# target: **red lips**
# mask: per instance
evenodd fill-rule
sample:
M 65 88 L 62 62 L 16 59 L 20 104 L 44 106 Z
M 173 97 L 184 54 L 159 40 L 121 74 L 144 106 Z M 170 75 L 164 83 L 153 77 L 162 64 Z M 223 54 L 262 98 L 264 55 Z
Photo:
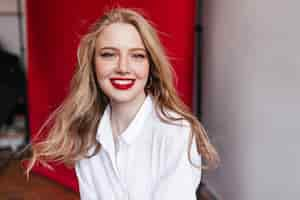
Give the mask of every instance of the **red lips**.
M 129 89 L 134 85 L 135 79 L 132 79 L 120 77 L 114 77 L 116 78 L 111 78 L 110 80 L 113 87 L 120 90 L 125 90 Z

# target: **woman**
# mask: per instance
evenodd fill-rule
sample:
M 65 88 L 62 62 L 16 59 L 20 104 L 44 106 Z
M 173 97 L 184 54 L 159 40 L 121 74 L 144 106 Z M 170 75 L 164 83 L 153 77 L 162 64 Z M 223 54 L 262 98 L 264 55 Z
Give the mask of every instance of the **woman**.
M 196 199 L 195 192 L 201 178 L 201 156 L 209 163 L 216 163 L 218 156 L 201 125 L 179 98 L 173 85 L 171 65 L 162 47 L 155 30 L 139 13 L 129 9 L 117 8 L 106 13 L 92 26 L 89 32 L 82 38 L 78 51 L 78 67 L 71 84 L 71 89 L 70 93 L 64 102 L 49 119 L 54 119 L 48 136 L 45 141 L 33 144 L 33 155 L 28 170 L 38 161 L 45 164 L 49 161 L 61 162 L 75 166 L 79 184 L 81 199 L 104 199 L 157 200 Z

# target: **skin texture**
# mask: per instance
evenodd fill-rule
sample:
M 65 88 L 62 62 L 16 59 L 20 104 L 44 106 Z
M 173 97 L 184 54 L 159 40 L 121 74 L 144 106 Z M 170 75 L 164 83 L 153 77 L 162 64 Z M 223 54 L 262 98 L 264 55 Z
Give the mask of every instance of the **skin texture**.
M 95 57 L 94 59 L 96 75 L 99 86 L 110 100 L 110 104 L 112 109 L 111 121 L 114 134 L 116 136 L 125 130 L 133 118 L 144 101 L 146 97 L 144 89 L 148 79 L 149 73 L 149 61 L 145 47 L 139 33 L 133 25 L 122 23 L 114 23 L 109 25 L 101 32 L 96 41 Z M 134 80 L 133 86 L 125 90 L 121 90 L 114 87 L 111 78 L 121 78 Z

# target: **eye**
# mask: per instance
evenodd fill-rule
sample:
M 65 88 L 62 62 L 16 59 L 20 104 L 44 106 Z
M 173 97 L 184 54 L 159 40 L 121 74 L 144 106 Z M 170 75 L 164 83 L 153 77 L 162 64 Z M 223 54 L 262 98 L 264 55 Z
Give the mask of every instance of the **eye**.
M 142 59 L 146 58 L 146 55 L 142 53 L 135 53 L 131 56 L 134 58 L 138 59 Z
M 104 52 L 100 54 L 101 57 L 106 58 L 111 58 L 115 56 L 115 53 L 111 52 Z

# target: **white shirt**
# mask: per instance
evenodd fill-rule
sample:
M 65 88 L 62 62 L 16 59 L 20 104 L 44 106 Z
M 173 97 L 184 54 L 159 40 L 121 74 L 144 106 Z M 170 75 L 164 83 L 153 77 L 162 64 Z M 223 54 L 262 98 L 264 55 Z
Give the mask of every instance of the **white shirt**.
M 184 200 L 196 200 L 195 193 L 201 178 L 201 170 L 191 165 L 188 159 L 188 145 L 190 128 L 186 121 L 180 123 L 180 125 L 169 124 L 161 121 L 155 111 L 153 100 L 148 95 L 135 117 L 124 132 L 120 135 L 115 146 L 112 133 L 110 119 L 110 106 L 107 107 L 100 121 L 97 132 L 97 139 L 102 145 L 100 152 L 90 158 L 83 159 L 76 163 L 75 167 L 77 176 L 79 183 L 80 195 L 82 200 Z M 192 145 L 192 162 L 201 165 L 201 157 L 197 154 L 195 140 Z

